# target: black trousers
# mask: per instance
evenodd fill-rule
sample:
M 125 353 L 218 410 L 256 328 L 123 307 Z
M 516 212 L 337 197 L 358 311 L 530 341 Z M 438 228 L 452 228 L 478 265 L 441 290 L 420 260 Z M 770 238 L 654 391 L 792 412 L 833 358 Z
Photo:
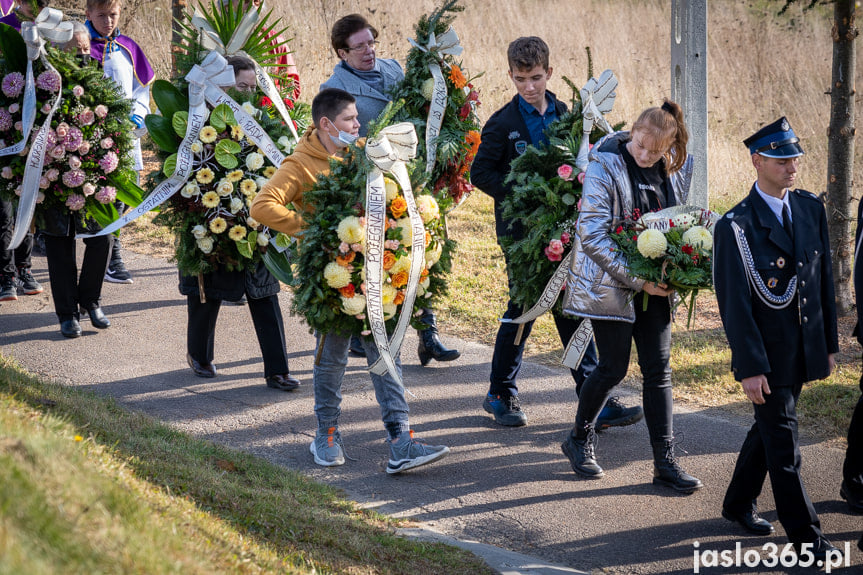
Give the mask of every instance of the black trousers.
M 76 258 L 76 241 L 74 236 L 53 236 L 45 234 L 44 238 L 51 289 L 56 312 L 61 322 L 78 316 L 79 307 L 89 310 L 100 306 L 101 291 L 112 244 L 112 236 L 108 235 L 83 239 L 85 249 L 79 277 Z
M 863 499 L 863 395 L 862 393 L 854 409 L 848 431 L 846 456 L 843 466 L 843 479 L 846 485 L 846 489 L 850 491 L 850 495 L 858 499 Z M 860 387 L 863 393 L 863 374 L 861 374 Z
M 265 377 L 289 373 L 283 318 L 277 296 L 273 295 L 258 299 L 246 297 L 264 362 Z M 206 303 L 201 303 L 199 295 L 189 295 L 187 299 L 188 320 L 187 333 L 187 352 L 198 362 L 204 364 L 212 363 L 214 355 L 215 328 L 222 300 L 207 298 Z
M 576 422 L 594 423 L 614 387 L 618 385 L 627 374 L 632 343 L 635 341 L 639 364 L 643 378 L 643 408 L 651 442 L 667 441 L 673 439 L 671 372 L 670 363 L 671 333 L 671 315 L 669 297 L 650 296 L 647 310 L 642 310 L 642 294 L 636 294 L 634 302 L 635 308 L 635 322 L 603 320 L 591 320 L 599 356 L 599 364 L 584 383 L 579 399 Z
M 19 246 L 13 250 L 6 249 L 12 238 L 15 219 L 15 211 L 12 201 L 0 200 L 0 275 L 6 275 L 13 276 L 17 274 L 17 268 L 31 268 L 31 254 L 34 240 L 32 233 L 27 233 Z
M 820 522 L 805 488 L 800 474 L 801 458 L 798 441 L 798 424 L 796 406 L 803 383 L 792 386 L 772 386 L 768 376 L 771 393 L 765 396 L 765 404 L 754 405 L 755 422 L 744 440 L 723 504 L 731 513 L 739 513 L 754 508 L 766 477 L 769 473 L 779 520 L 786 532 L 790 541 L 802 543 L 812 541 L 821 535 Z

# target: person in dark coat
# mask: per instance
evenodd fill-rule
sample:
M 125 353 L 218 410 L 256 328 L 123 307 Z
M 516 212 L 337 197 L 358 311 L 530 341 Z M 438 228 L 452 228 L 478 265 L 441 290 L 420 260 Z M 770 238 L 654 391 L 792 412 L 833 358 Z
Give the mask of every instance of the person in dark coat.
M 810 553 L 822 561 L 834 548 L 821 532 L 819 520 L 802 481 L 796 406 L 804 382 L 827 378 L 835 366 L 834 355 L 839 350 L 829 237 L 825 210 L 818 198 L 809 192 L 793 188 L 800 159 L 804 152 L 786 118 L 781 118 L 745 140 L 758 176 L 748 196 L 726 213 L 716 225 L 714 245 L 714 283 L 720 314 L 732 353 L 732 370 L 754 408 L 755 421 L 745 439 L 723 502 L 722 516 L 741 525 L 752 534 L 766 535 L 774 531 L 771 524 L 758 516 L 756 502 L 768 473 L 772 484 L 778 518 L 799 555 Z

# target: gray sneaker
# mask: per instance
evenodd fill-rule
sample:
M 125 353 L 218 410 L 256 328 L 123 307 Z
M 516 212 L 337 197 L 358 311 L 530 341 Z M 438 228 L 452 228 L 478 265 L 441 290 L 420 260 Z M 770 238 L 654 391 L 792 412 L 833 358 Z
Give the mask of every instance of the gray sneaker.
M 10 275 L 0 274 L 0 302 L 7 301 L 17 301 L 18 298 L 17 293 L 17 282 L 14 276 Z
M 313 454 L 315 463 L 322 466 L 336 466 L 343 465 L 345 461 L 341 437 L 337 427 L 334 426 L 327 429 L 326 433 L 317 432 L 314 440 L 310 446 L 310 452 Z
M 449 448 L 441 445 L 437 446 L 429 445 L 418 439 L 413 439 L 413 430 L 401 434 L 397 442 L 387 441 L 390 449 L 390 458 L 386 470 L 388 474 L 395 474 L 433 462 L 446 456 L 449 452 Z

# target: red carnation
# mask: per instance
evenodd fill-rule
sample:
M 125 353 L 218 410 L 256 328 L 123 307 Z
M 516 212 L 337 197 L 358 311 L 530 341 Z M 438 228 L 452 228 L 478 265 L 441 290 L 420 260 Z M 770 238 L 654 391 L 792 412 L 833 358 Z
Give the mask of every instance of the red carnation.
M 263 106 L 267 107 L 272 106 L 272 102 L 270 98 L 265 96 L 261 98 L 261 106 Z

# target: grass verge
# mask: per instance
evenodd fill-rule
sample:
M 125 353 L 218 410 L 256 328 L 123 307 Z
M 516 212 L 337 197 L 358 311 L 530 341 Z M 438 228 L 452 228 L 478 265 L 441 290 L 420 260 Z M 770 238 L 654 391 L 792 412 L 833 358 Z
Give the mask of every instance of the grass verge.
M 0 354 L 0 505 L 0 573 L 406 573 L 492 573 L 478 558 L 454 547 L 408 540 L 395 535 L 393 528 L 401 523 L 344 500 L 334 489 L 250 455 L 192 438 L 148 417 L 127 411 L 108 398 L 47 382 L 23 371 L 14 361 Z

